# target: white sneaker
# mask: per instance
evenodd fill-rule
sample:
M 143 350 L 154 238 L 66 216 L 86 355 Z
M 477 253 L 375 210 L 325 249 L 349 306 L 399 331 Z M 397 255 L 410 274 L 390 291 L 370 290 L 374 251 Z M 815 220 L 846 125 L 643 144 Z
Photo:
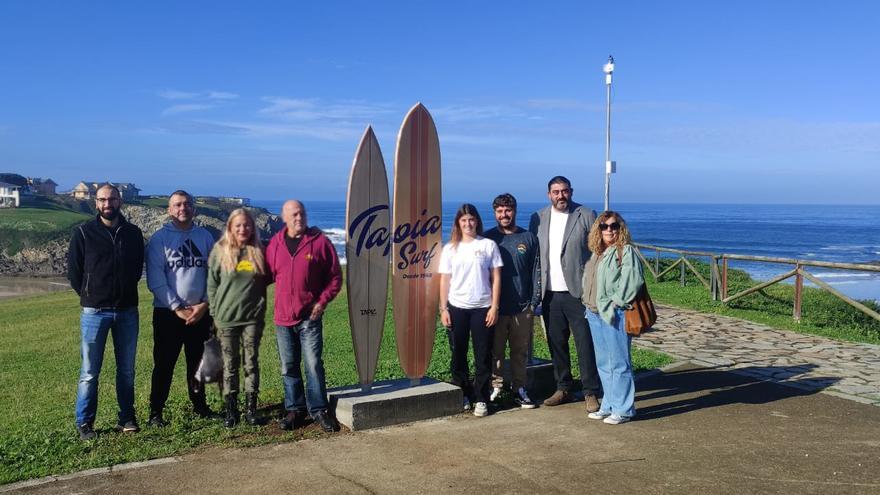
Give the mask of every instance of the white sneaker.
M 464 397 L 463 402 L 463 409 L 464 411 L 468 411 L 471 409 L 471 405 L 470 401 L 468 397 Z
M 474 413 L 474 415 L 479 417 L 483 417 L 488 415 L 488 411 L 487 404 L 484 402 L 477 402 L 475 406 Z
M 617 425 L 630 421 L 630 417 L 624 417 L 613 414 L 603 419 L 604 424 Z
M 592 412 L 588 414 L 588 418 L 591 419 L 599 420 L 603 420 L 608 417 L 612 415 L 611 414 L 603 411 L 598 411 L 596 412 Z
M 502 391 L 503 390 L 499 387 L 494 387 L 489 397 L 489 402 L 494 402 L 500 395 Z
M 537 407 L 528 396 L 524 388 L 520 387 L 517 392 L 518 396 L 515 398 L 515 402 L 520 405 L 521 409 L 533 409 Z

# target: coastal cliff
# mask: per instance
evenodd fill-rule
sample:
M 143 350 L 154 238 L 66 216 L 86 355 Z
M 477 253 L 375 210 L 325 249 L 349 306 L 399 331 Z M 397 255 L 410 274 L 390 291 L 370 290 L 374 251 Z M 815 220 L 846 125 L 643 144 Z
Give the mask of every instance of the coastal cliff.
M 40 208 L 23 208 L 16 212 L 7 212 L 0 222 L 5 240 L 0 243 L 0 275 L 27 276 L 65 276 L 67 268 L 67 253 L 71 232 L 78 224 L 91 218 L 93 213 L 79 204 L 74 208 L 46 208 L 43 203 Z M 147 240 L 169 220 L 165 209 L 157 205 L 162 200 L 144 204 L 123 205 L 122 212 L 127 220 L 141 228 Z M 199 204 L 195 223 L 207 229 L 217 240 L 222 233 L 227 218 L 233 208 L 215 204 Z M 281 218 L 261 208 L 248 208 L 254 214 L 258 233 L 265 242 L 284 225 Z M 37 210 L 41 216 L 36 218 Z

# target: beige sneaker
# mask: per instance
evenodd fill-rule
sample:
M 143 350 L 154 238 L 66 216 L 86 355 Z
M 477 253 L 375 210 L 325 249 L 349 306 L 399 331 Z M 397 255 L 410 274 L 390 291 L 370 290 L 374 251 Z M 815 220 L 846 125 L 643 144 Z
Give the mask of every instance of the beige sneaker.
M 587 413 L 591 413 L 599 411 L 600 405 L 598 399 L 595 395 L 586 395 L 584 400 L 585 402 Z
M 544 400 L 543 404 L 550 407 L 560 405 L 570 401 L 570 394 L 566 391 L 561 390 L 557 390 L 553 395 Z

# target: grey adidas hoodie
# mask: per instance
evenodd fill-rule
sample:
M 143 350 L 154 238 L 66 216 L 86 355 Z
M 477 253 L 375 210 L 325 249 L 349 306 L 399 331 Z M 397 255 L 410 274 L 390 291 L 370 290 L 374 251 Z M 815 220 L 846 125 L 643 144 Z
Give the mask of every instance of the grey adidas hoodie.
M 154 307 L 166 308 L 171 310 L 207 301 L 207 279 L 209 255 L 214 243 L 213 237 L 205 228 L 195 225 L 189 230 L 181 230 L 169 222 L 151 237 L 146 247 L 147 283 L 149 289 L 154 295 Z

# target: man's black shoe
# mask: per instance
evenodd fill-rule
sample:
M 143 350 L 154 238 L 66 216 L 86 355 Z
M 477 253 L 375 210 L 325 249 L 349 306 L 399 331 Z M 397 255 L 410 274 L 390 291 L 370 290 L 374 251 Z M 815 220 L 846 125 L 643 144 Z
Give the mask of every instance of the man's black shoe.
M 301 411 L 288 411 L 284 418 L 281 419 L 279 423 L 282 430 L 288 431 L 302 427 L 304 425 L 307 414 L 305 411 Z
M 326 411 L 321 411 L 315 415 L 314 420 L 319 424 L 323 431 L 328 432 L 332 432 L 339 431 L 340 428 L 338 422 Z
M 97 437 L 97 433 L 95 432 L 91 423 L 85 423 L 76 427 L 79 435 L 80 440 L 86 441 L 93 440 Z
M 147 425 L 151 427 L 159 428 L 163 428 L 168 425 L 163 418 L 162 413 L 154 413 L 156 414 L 151 414 L 148 420 Z

